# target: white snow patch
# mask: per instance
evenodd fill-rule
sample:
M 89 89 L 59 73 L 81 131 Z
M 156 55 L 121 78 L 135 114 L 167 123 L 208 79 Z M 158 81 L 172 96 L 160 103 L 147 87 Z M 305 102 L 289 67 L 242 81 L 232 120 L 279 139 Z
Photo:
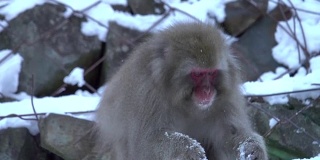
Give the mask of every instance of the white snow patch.
M 67 76 L 63 79 L 64 83 L 72 85 L 76 85 L 76 83 L 78 87 L 81 87 L 86 83 L 84 79 L 84 69 L 77 67 L 73 69 L 68 76 Z
M 70 115 L 75 117 L 89 120 L 93 120 L 93 117 L 91 113 L 86 113 L 74 115 L 68 114 L 66 113 L 73 112 L 84 112 L 91 111 L 95 110 L 98 104 L 100 97 L 95 94 L 88 95 L 88 93 L 82 95 L 78 92 L 79 95 L 73 95 L 54 98 L 52 97 L 34 98 L 34 103 L 35 109 L 37 113 L 52 113 L 65 114 Z M 6 116 L 14 114 L 19 115 L 33 114 L 33 112 L 30 99 L 25 99 L 18 102 L 11 102 L 1 103 L 0 108 L 0 116 Z M 5 118 L 0 120 L 0 129 L 12 128 L 21 127 L 27 127 L 30 133 L 34 135 L 38 133 L 39 131 L 36 121 L 32 120 L 24 120 L 17 118 Z M 34 116 L 23 117 L 26 118 L 31 118 L 35 119 Z
M 13 93 L 17 91 L 19 79 L 19 74 L 21 70 L 21 64 L 23 60 L 23 58 L 18 54 L 11 54 L 12 51 L 10 50 L 1 50 L 0 53 L 0 60 L 1 60 L 5 59 L 3 58 L 9 55 L 1 64 L 0 62 L 0 93 L 4 94 L 5 95 Z
M 11 20 L 17 16 L 21 13 L 36 6 L 37 5 L 41 5 L 45 3 L 47 1 L 45 0 L 25 0 L 27 1 L 21 0 L 8 0 L 10 1 L 6 1 L 8 5 L 7 5 L 0 9 L 0 14 L 4 16 L 5 18 L 5 20 Z
M 95 35 L 99 36 L 98 37 L 101 41 L 105 41 L 108 29 L 107 30 L 108 24 L 108 22 L 114 18 L 114 11 L 110 5 L 105 3 L 100 3 L 92 9 L 89 10 L 84 13 L 94 19 L 88 19 L 87 22 L 83 22 L 81 26 L 81 30 L 83 34 L 90 36 Z M 96 20 L 101 23 L 103 24 L 101 25 L 95 21 Z
M 300 26 L 297 18 L 294 17 L 287 21 L 283 21 L 279 23 L 276 29 L 275 38 L 278 43 L 272 50 L 272 54 L 275 60 L 280 63 L 291 68 L 296 68 L 300 67 L 302 62 L 306 61 L 306 58 L 301 48 L 297 46 L 296 40 L 288 34 L 293 30 L 296 32 L 296 37 L 301 44 L 306 47 L 309 53 L 315 53 L 320 51 L 320 30 L 318 29 L 320 25 L 320 16 L 316 14 L 313 14 L 302 11 L 297 11 L 297 15 L 301 18 L 302 29 Z M 296 0 L 298 1 L 291 1 L 294 5 L 296 7 L 300 9 L 317 12 L 319 13 L 320 3 L 319 1 L 302 1 Z M 283 1 L 289 6 L 291 6 L 290 2 L 287 0 Z M 304 43 L 303 33 L 305 34 L 306 40 L 306 46 Z M 300 50 L 300 55 L 298 51 L 298 50 Z
M 73 11 L 71 8 L 67 7 L 66 6 L 66 10 L 63 14 L 64 17 L 67 18 L 68 18 L 72 15 Z
M 95 94 L 89 96 L 81 95 L 71 95 L 59 97 L 53 97 L 35 98 L 33 99 L 35 108 L 37 113 L 58 113 L 63 114 L 67 112 L 75 112 L 90 111 L 95 110 L 96 107 L 99 101 L 100 97 Z M 1 103 L 0 107 L 1 113 L 0 111 L 0 116 L 4 116 L 12 114 L 33 114 L 33 112 L 30 99 L 23 99 L 25 100 L 14 102 L 9 102 Z
M 127 5 L 127 0 L 103 0 L 101 1 L 105 2 L 109 4 L 116 5 L 125 5 L 123 6 Z
M 278 5 L 279 4 L 273 1 L 268 0 L 270 1 L 268 1 L 268 5 L 267 12 L 269 13 L 275 9 Z
M 8 25 L 7 21 L 3 20 L 0 20 L 0 33 L 5 27 L 9 26 Z
M 35 120 L 25 120 L 15 117 L 13 118 L 7 118 L 0 120 L 0 130 L 10 128 L 17 128 L 24 127 L 28 129 L 30 133 L 30 134 L 35 135 L 39 133 L 38 122 Z M 35 117 L 33 116 L 31 117 L 23 117 L 26 118 L 31 118 L 35 119 Z
M 318 156 L 308 159 L 307 158 L 301 159 L 292 159 L 295 160 L 320 160 L 320 154 L 316 155 Z
M 319 86 L 315 85 L 320 83 L 320 69 L 319 65 L 320 61 L 320 55 L 311 59 L 310 60 L 310 71 L 308 74 L 305 68 L 301 67 L 293 77 L 291 77 L 287 74 L 280 78 L 275 80 L 272 80 L 284 72 L 284 68 L 277 68 L 275 73 L 271 72 L 267 72 L 261 75 L 260 79 L 264 81 L 247 82 L 243 84 L 242 89 L 245 95 L 269 95 L 277 93 L 290 92 L 302 90 L 306 90 L 319 88 Z M 320 96 L 320 90 L 315 90 L 317 91 L 312 91 L 296 93 L 276 95 L 277 96 L 265 96 L 264 99 L 271 104 L 284 104 L 288 102 L 288 96 L 294 97 L 298 99 L 303 100 L 307 98 L 312 98 L 314 99 Z
M 269 121 L 269 125 L 270 129 L 274 127 L 279 121 L 279 119 L 273 118 L 272 117 Z
M 200 149 L 199 153 L 205 155 L 205 152 L 203 148 L 199 142 L 192 138 L 187 135 L 177 132 L 174 132 L 170 134 L 167 132 L 165 132 L 165 136 L 166 136 L 170 139 L 177 137 L 180 137 L 186 139 L 190 139 L 192 143 L 190 144 L 192 145 L 185 146 L 189 149 L 193 149 L 196 148 Z M 203 158 L 202 160 L 207 160 L 207 158 Z

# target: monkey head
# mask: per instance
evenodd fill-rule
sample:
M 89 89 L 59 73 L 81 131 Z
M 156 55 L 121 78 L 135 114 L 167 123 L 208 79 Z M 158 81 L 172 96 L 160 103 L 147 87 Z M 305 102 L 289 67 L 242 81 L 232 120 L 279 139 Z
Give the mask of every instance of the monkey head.
M 219 100 L 219 96 L 226 92 L 236 85 L 230 85 L 232 82 L 235 76 L 230 69 L 235 68 L 231 61 L 233 60 L 229 52 L 229 48 L 226 44 L 224 39 L 220 31 L 210 24 L 202 25 L 195 23 L 191 25 L 181 23 L 180 26 L 167 29 L 166 32 L 160 33 L 159 39 L 163 41 L 158 43 L 163 48 L 162 53 L 163 53 L 162 58 L 163 62 L 153 64 L 162 64 L 165 66 L 161 72 L 154 72 L 164 75 L 169 75 L 162 79 L 168 91 L 168 99 L 172 99 L 173 104 L 188 107 L 199 110 L 206 110 L 212 108 L 215 102 Z

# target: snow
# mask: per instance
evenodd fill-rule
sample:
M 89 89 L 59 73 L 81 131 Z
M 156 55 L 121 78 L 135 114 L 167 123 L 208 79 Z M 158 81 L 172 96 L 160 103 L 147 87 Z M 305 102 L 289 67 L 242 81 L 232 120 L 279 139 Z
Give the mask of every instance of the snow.
M 199 152 L 197 152 L 205 157 L 200 160 L 207 160 L 207 158 L 205 156 L 205 151 L 204 149 L 199 142 L 192 138 L 187 135 L 177 132 L 170 133 L 170 134 L 167 132 L 166 131 L 164 135 L 170 139 L 172 139 L 183 140 L 181 139 L 189 140 L 192 142 L 185 147 L 191 150 L 195 148 L 198 148 L 199 150 Z
M 59 113 L 74 112 L 91 111 L 95 109 L 99 101 L 99 97 L 100 96 L 93 94 L 88 96 L 78 95 L 71 95 L 59 97 L 53 97 L 35 98 L 33 99 L 35 108 L 37 113 Z M 10 102 L 3 103 L 0 105 L 0 109 L 1 111 L 0 116 L 10 115 L 11 114 L 32 114 L 33 112 L 31 105 L 31 100 L 29 99 L 23 99 L 25 100 Z
M 5 16 L 5 20 L 11 20 L 17 16 L 21 13 L 27 10 L 32 8 L 37 5 L 41 5 L 45 3 L 45 0 L 30 0 L 26 1 L 20 0 L 12 0 L 3 2 L 3 3 L 8 4 L 8 5 L 0 9 L 0 14 Z
M 303 46 L 307 48 L 310 54 L 311 53 L 319 52 L 320 48 L 320 32 L 319 28 L 320 24 L 320 17 L 318 13 L 318 15 L 307 13 L 301 11 L 297 11 L 296 15 L 300 17 L 302 27 L 299 26 L 298 18 L 291 18 L 290 20 L 286 21 L 279 22 L 279 24 L 276 30 L 275 38 L 278 43 L 278 45 L 273 48 L 272 54 L 275 60 L 280 63 L 291 68 L 297 68 L 301 66 L 301 62 L 305 61 L 306 57 L 303 53 L 302 49 L 300 47 L 300 55 L 296 48 L 298 47 L 295 39 L 291 36 L 286 33 L 291 31 L 295 27 L 296 37 Z M 300 9 L 317 12 L 319 13 L 320 3 L 316 1 L 304 1 L 296 0 L 291 2 Z M 304 33 L 307 40 L 304 46 L 303 33 Z M 291 4 L 287 1 L 284 2 L 291 7 Z
M 279 119 L 273 118 L 272 117 L 269 121 L 269 125 L 270 129 L 274 127 L 279 121 Z
M 2 20 L 0 20 L 0 33 L 6 26 L 7 28 L 8 24 L 6 21 Z
M 245 150 L 248 145 L 252 140 L 253 139 L 249 138 L 247 139 L 243 142 L 240 143 L 238 148 L 237 149 L 240 153 L 240 155 L 239 160 L 250 160 L 254 159 L 251 157 L 253 156 L 252 154 L 248 154 L 246 158 L 246 152 Z
M 19 75 L 21 68 L 21 63 L 23 60 L 23 58 L 18 54 L 9 54 L 13 51 L 5 49 L 7 50 L 0 50 L 0 60 L 4 59 L 5 60 L 1 63 L 0 64 L 0 93 L 5 94 L 13 93 L 17 91 L 18 85 L 18 81 Z M 4 57 L 9 56 L 6 58 Z
M 315 90 L 306 92 L 292 93 L 287 92 L 316 89 L 320 87 L 314 84 L 320 84 L 320 55 L 315 56 L 315 53 L 320 53 L 320 18 L 319 14 L 313 14 L 297 10 L 296 14 L 301 20 L 302 30 L 296 18 L 292 18 L 287 22 L 280 22 L 276 30 L 275 36 L 277 44 L 272 50 L 272 55 L 276 61 L 292 70 L 297 71 L 295 75 L 290 75 L 285 67 L 279 67 L 274 71 L 270 71 L 263 73 L 257 81 L 245 82 L 241 87 L 245 95 L 250 96 L 254 96 L 269 95 L 262 98 L 271 104 L 282 104 L 287 103 L 290 96 L 303 100 L 307 98 L 316 98 L 320 96 L 320 90 Z M 54 3 L 58 2 L 68 6 L 66 11 L 60 16 L 69 17 L 76 11 L 81 11 L 86 15 L 74 14 L 77 16 L 85 16 L 89 17 L 87 21 L 81 24 L 81 30 L 83 34 L 97 36 L 101 41 L 105 41 L 108 30 L 108 22 L 112 21 L 129 28 L 141 31 L 145 31 L 155 23 L 161 19 L 164 15 L 132 15 L 122 12 L 113 10 L 110 4 L 118 4 L 127 5 L 127 0 L 85 0 L 81 1 L 67 0 L 12 0 L 8 1 L 0 1 L 0 6 L 8 4 L 0 9 L 0 14 L 4 16 L 4 20 L 0 20 L 0 32 L 7 26 L 9 21 L 16 17 L 21 13 L 38 5 L 42 5 L 46 2 Z M 21 69 L 22 57 L 17 53 L 11 55 L 2 62 L 3 57 L 7 56 L 12 51 L 8 50 L 0 50 L 0 94 L 20 100 L 13 102 L 0 103 L 0 116 L 6 116 L 12 114 L 33 114 L 31 103 L 31 96 L 23 92 L 16 93 L 18 84 L 19 74 Z M 225 4 L 232 0 L 190 0 L 181 2 L 181 0 L 163 0 L 168 5 L 164 7 L 167 11 L 172 7 L 177 9 L 173 12 L 151 31 L 154 32 L 180 21 L 190 21 L 193 19 L 181 12 L 185 12 L 199 20 L 208 22 L 212 17 L 221 23 L 225 17 Z M 79 90 L 73 95 L 58 97 L 47 97 L 41 98 L 33 97 L 35 109 L 37 113 L 52 113 L 69 114 L 69 112 L 91 111 L 95 109 L 99 101 L 100 97 L 96 94 L 92 94 L 86 91 Z M 6 118 L 0 120 L 0 129 L 11 127 L 27 127 L 32 134 L 37 134 L 39 131 L 35 121 L 29 120 L 29 121 L 18 118 Z M 311 11 L 319 13 L 320 1 L 284 0 L 281 1 L 289 6 L 293 5 L 300 9 Z M 73 85 L 83 86 L 85 83 L 83 76 L 83 69 L 79 68 L 75 68 L 64 80 L 64 82 Z M 298 50 L 294 37 L 288 35 L 295 27 L 296 37 L 302 46 L 311 54 L 306 56 L 301 48 Z M 77 117 L 91 120 L 92 118 L 90 114 L 77 115 Z M 271 1 L 269 3 L 268 12 L 274 9 L 277 5 Z M 269 122 L 270 128 L 274 127 L 278 120 L 273 118 Z M 310 68 L 304 68 L 302 64 L 306 61 L 310 64 Z M 311 160 L 320 159 L 320 157 L 316 157 Z M 91 9 L 86 8 L 93 5 Z M 311 56 L 311 60 L 306 58 Z M 305 42 L 303 34 L 305 34 Z
M 265 95 L 279 93 L 297 91 L 302 90 L 315 89 L 320 87 L 315 84 L 320 84 L 320 55 L 311 59 L 310 60 L 310 69 L 308 74 L 307 71 L 304 67 L 300 67 L 296 75 L 291 77 L 287 74 L 280 78 L 275 80 L 273 79 L 285 72 L 285 69 L 281 67 L 277 68 L 275 72 L 267 72 L 261 75 L 260 77 L 262 81 L 248 82 L 244 83 L 242 87 L 243 91 L 246 95 Z M 316 98 L 320 96 L 320 89 L 315 91 L 310 91 L 301 93 L 297 93 L 285 94 L 274 96 L 267 96 L 263 98 L 271 104 L 284 104 L 288 102 L 288 96 L 294 97 L 298 99 L 303 100 L 307 98 Z
M 72 95 L 54 98 L 54 97 L 35 98 L 33 99 L 36 112 L 39 113 L 50 113 L 67 114 L 71 112 L 86 112 L 95 110 L 96 107 L 100 99 L 98 95 L 94 94 L 89 95 L 87 94 L 79 94 L 77 95 Z M 33 113 L 30 97 L 20 101 L 14 102 L 8 102 L 0 104 L 0 116 L 5 116 L 14 114 L 18 115 L 31 114 Z M 18 127 L 25 127 L 29 130 L 32 135 L 35 135 L 40 132 L 37 123 L 33 120 L 27 121 L 29 120 L 24 120 L 17 118 L 6 118 L 0 120 L 0 130 L 2 129 Z M 93 119 L 92 115 L 83 114 L 81 115 L 71 115 L 80 118 L 91 120 Z M 33 116 L 27 116 L 26 118 L 36 118 Z
M 277 3 L 276 3 L 272 1 L 268 1 L 268 5 L 267 12 L 269 13 L 277 7 Z
M 297 19 L 290 19 L 289 21 L 285 22 L 280 22 L 280 26 L 281 24 L 285 29 L 285 30 L 278 26 L 276 30 L 275 38 L 278 43 L 279 44 L 272 49 L 273 53 L 272 54 L 276 61 L 290 68 L 297 68 L 301 66 L 301 62 L 303 62 L 306 60 L 306 56 L 303 54 L 303 50 L 301 48 L 300 50 L 300 54 L 296 48 L 298 47 L 295 39 L 288 35 L 286 31 L 289 31 L 288 27 L 286 27 L 288 22 L 290 26 L 296 25 L 299 23 Z M 297 36 L 298 34 L 297 38 L 302 45 L 307 48 L 307 49 L 310 53 L 314 53 L 320 50 L 320 30 L 318 29 L 320 25 L 320 17 L 317 18 L 319 19 L 311 20 L 312 21 L 306 20 L 302 20 L 303 31 L 300 27 L 296 27 Z M 304 32 L 306 39 L 313 39 L 313 41 L 307 41 L 306 45 L 303 45 L 304 44 L 303 37 L 303 33 Z M 299 59 L 300 56 L 300 61 Z
M 162 15 L 135 15 L 133 16 L 123 12 L 118 11 L 114 11 L 110 5 L 112 2 L 107 1 L 103 1 L 93 8 L 86 11 L 85 10 L 85 14 L 96 20 L 97 20 L 101 23 L 98 23 L 92 19 L 88 19 L 88 21 L 82 23 L 82 32 L 86 35 L 90 36 L 94 35 L 98 36 L 101 41 L 105 41 L 108 30 L 107 27 L 109 21 L 114 21 L 121 25 L 125 26 L 129 28 L 144 31 L 151 27 L 153 24 L 162 18 Z M 192 3 L 189 1 L 182 2 L 178 1 L 173 1 L 167 0 L 166 3 L 170 6 L 179 10 L 171 13 L 164 21 L 155 27 L 152 31 L 156 31 L 160 29 L 164 28 L 178 21 L 182 21 L 193 20 L 188 16 L 181 12 L 181 11 L 185 12 L 193 16 L 197 19 L 204 21 L 208 21 L 208 13 L 211 18 L 216 18 L 220 22 L 224 20 L 225 16 L 224 8 L 226 3 L 232 0 L 210 1 L 212 0 L 193 1 Z M 73 1 L 69 0 L 59 0 L 60 2 L 72 7 L 75 10 L 79 11 L 90 5 L 95 3 L 97 1 L 92 1 L 85 3 L 80 3 Z M 70 15 L 70 11 L 66 11 L 65 16 Z M 102 11 L 105 14 L 101 14 Z
M 320 153 L 318 156 L 308 159 L 293 159 L 296 160 L 320 160 Z
M 282 67 L 277 68 L 275 72 L 270 71 L 263 74 L 259 78 L 263 81 L 246 82 L 242 87 L 245 95 L 266 95 L 278 93 L 306 90 L 319 88 L 319 86 L 313 84 L 319 84 L 320 80 L 320 56 L 313 57 L 309 60 L 310 66 L 309 70 L 303 67 L 302 66 L 302 62 L 306 61 L 306 57 L 303 53 L 302 49 L 300 47 L 300 55 L 297 49 L 297 44 L 293 38 L 286 33 L 288 30 L 290 34 L 290 29 L 296 28 L 295 33 L 296 31 L 297 38 L 302 45 L 306 47 L 309 53 L 313 54 L 320 51 L 320 30 L 318 29 L 320 25 L 320 16 L 315 14 L 308 13 L 300 11 L 297 11 L 297 15 L 300 17 L 303 28 L 303 33 L 296 18 L 294 17 L 287 21 L 288 25 L 284 21 L 279 23 L 276 30 L 275 38 L 278 43 L 272 50 L 272 54 L 275 60 L 291 69 L 296 69 L 298 73 L 291 77 L 288 73 L 276 80 L 274 79 L 286 72 L 286 69 Z M 284 104 L 288 102 L 288 96 L 294 97 L 304 101 L 307 98 L 316 98 L 320 96 L 320 89 L 315 91 L 312 91 L 300 93 L 284 94 L 273 96 L 267 96 L 263 99 L 272 104 Z M 315 1 L 302 1 L 298 0 L 296 1 L 291 1 L 294 5 L 301 9 L 317 12 L 320 5 L 320 3 Z M 303 34 L 305 34 L 306 40 L 306 45 L 304 45 Z M 292 4 L 288 1 L 284 1 L 289 7 Z
M 86 82 L 85 82 L 83 74 L 84 74 L 84 69 L 77 67 L 73 69 L 70 74 L 63 79 L 64 83 L 72 85 L 76 85 L 76 83 L 78 87 L 82 87 Z
M 39 129 L 37 123 L 38 123 L 37 121 L 29 120 L 29 121 L 18 118 L 14 117 L 16 118 L 6 118 L 0 121 L 0 130 L 10 128 L 18 128 L 23 127 L 27 128 L 32 135 L 37 135 L 39 133 Z

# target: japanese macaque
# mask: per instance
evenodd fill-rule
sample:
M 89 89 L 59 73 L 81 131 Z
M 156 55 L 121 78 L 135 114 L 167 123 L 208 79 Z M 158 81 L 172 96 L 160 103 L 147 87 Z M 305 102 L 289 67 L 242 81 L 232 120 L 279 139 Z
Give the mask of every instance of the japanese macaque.
M 204 149 L 209 160 L 232 160 L 236 159 L 251 160 L 267 160 L 267 155 L 265 145 L 262 137 L 253 131 L 246 113 L 245 101 L 239 90 L 240 80 L 239 70 L 237 62 L 231 54 L 227 45 L 220 31 L 214 25 L 198 22 L 190 22 L 186 23 L 178 23 L 166 29 L 155 34 L 135 50 L 108 83 L 107 88 L 96 112 L 99 149 L 112 151 L 112 159 L 121 160 L 138 160 L 163 159 L 166 151 L 159 152 L 159 146 L 166 150 L 165 137 L 167 133 L 178 132 L 186 135 L 198 141 Z

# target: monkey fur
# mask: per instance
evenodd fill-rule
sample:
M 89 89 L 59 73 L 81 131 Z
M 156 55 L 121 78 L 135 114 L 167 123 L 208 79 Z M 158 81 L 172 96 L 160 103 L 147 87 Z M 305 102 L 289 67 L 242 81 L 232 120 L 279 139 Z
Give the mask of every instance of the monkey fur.
M 185 23 L 178 23 L 155 34 L 145 42 L 138 46 L 108 83 L 107 87 L 96 112 L 98 138 L 97 142 L 101 150 L 109 150 L 113 154 L 111 159 L 122 160 L 130 160 L 165 159 L 156 149 L 161 144 L 165 150 L 166 142 L 161 140 L 165 138 L 165 132 L 177 132 L 185 134 L 198 141 L 204 147 L 208 160 L 232 160 L 236 159 L 251 160 L 267 160 L 266 148 L 262 137 L 252 130 L 246 111 L 245 101 L 239 89 L 241 82 L 239 67 L 219 29 L 210 24 L 198 22 L 189 22 Z

